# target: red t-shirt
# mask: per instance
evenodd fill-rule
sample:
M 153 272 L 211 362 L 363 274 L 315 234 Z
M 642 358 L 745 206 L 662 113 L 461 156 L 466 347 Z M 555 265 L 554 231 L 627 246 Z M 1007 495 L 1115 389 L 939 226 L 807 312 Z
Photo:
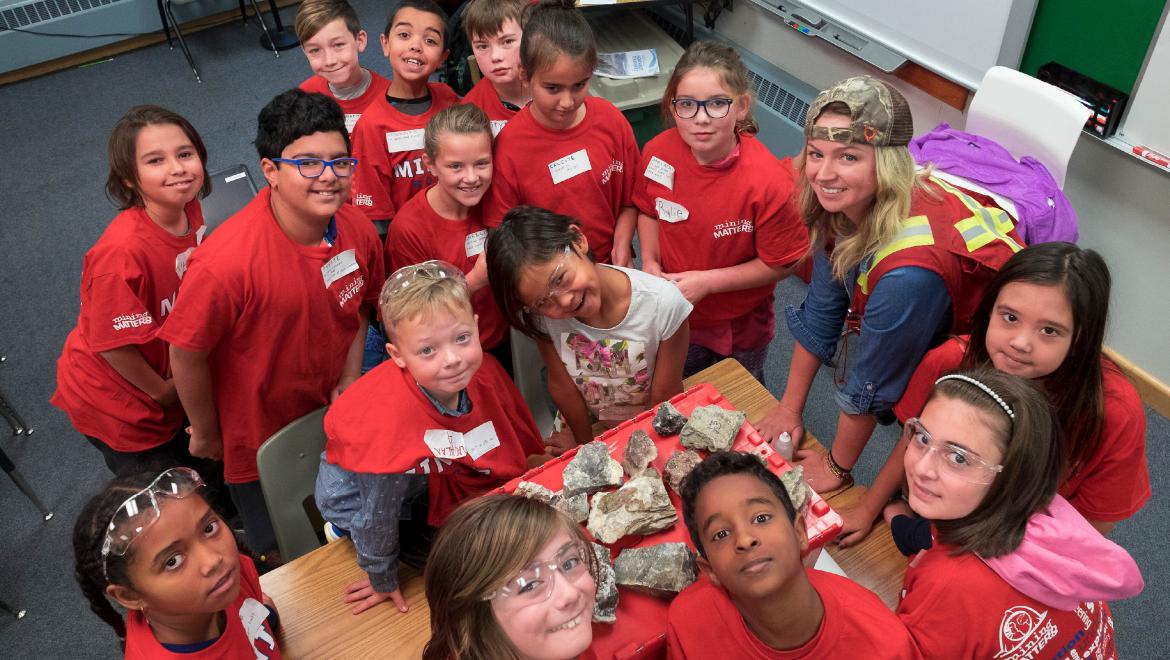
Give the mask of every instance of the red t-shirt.
M 791 198 L 795 184 L 790 159 L 778 160 L 755 136 L 743 135 L 740 140 L 740 156 L 729 169 L 714 169 L 701 166 L 675 128 L 663 132 L 645 146 L 638 166 L 633 201 L 641 213 L 657 220 L 662 269 L 670 273 L 736 266 L 758 257 L 770 267 L 790 266 L 806 253 L 809 246 L 808 233 Z M 771 311 L 774 283 L 754 288 L 709 295 L 696 304 L 689 320 L 692 327 L 698 328 L 743 317 L 764 303 Z
M 425 191 L 409 200 L 399 211 L 388 233 L 386 243 L 386 272 L 390 273 L 402 267 L 433 259 L 439 259 L 453 264 L 466 274 L 470 272 L 482 255 L 487 233 L 480 216 L 480 207 L 473 208 L 466 220 L 453 220 L 441 216 L 432 209 Z M 494 299 L 490 287 L 484 286 L 472 295 L 473 308 L 478 318 L 481 345 L 486 348 L 493 348 L 508 340 L 509 327 Z
M 527 471 L 527 455 L 542 453 L 544 448 L 530 411 L 510 378 L 494 358 L 488 354 L 466 389 L 472 408 L 469 414 L 456 417 L 442 415 L 424 394 L 411 374 L 389 359 L 352 384 L 332 405 L 325 418 L 326 460 L 350 472 L 425 474 L 428 478 L 429 523 L 438 528 L 459 504 L 509 481 Z
M 1127 519 L 1141 509 L 1152 494 L 1147 464 L 1145 439 L 1146 423 L 1142 401 L 1135 388 L 1113 363 L 1102 357 L 1103 403 L 1102 437 L 1096 453 L 1074 471 L 1057 490 L 1087 519 L 1113 522 Z M 959 367 L 968 342 L 968 336 L 951 339 L 927 353 L 916 370 L 894 412 L 901 421 L 920 414 L 937 378 Z
M 491 82 L 485 76 L 463 97 L 462 102 L 475 105 L 482 109 L 488 117 L 491 123 L 492 136 L 498 135 L 508 121 L 514 117 L 518 111 L 505 106 Z
M 357 98 L 345 100 L 336 98 L 331 91 L 328 83 L 322 76 L 314 75 L 300 84 L 299 88 L 307 92 L 324 94 L 334 100 L 341 108 L 345 116 L 345 124 L 348 132 L 352 133 L 357 122 L 367 107 L 380 99 L 384 99 L 390 83 L 388 79 L 375 72 L 370 71 L 371 77 L 370 85 L 364 93 Z
M 925 658 L 1116 658 L 1114 630 L 1110 609 L 1105 602 L 1084 603 L 1072 611 L 1057 610 L 1022 594 L 997 575 L 973 553 L 952 556 L 953 547 L 936 542 L 935 547 L 920 554 L 906 571 L 901 600 L 896 611 L 912 637 L 919 653 Z
M 279 227 L 270 207 L 271 188 L 264 188 L 254 200 L 220 227 L 191 258 L 191 267 L 173 313 L 159 336 L 187 351 L 209 352 L 213 394 L 223 440 L 225 477 L 230 484 L 257 481 L 256 449 L 286 424 L 326 404 L 341 375 L 346 358 L 361 323 L 363 304 L 376 304 L 383 279 L 383 261 L 377 235 L 370 223 L 349 206 L 342 206 L 335 215 L 337 234 L 334 246 L 300 246 L 289 239 Z
M 824 603 L 824 616 L 815 636 L 800 648 L 782 651 L 767 646 L 752 633 L 726 591 L 704 577 L 681 592 L 670 605 L 667 631 L 668 657 L 673 660 L 723 658 L 795 659 L 800 658 L 914 658 L 911 640 L 895 615 L 871 592 L 847 578 L 806 567 L 806 575 Z
M 99 353 L 126 346 L 135 346 L 153 370 L 163 378 L 170 378 L 169 351 L 166 342 L 156 337 L 159 328 L 170 312 L 190 255 L 203 236 L 203 219 L 199 201 L 193 200 L 184 207 L 191 227 L 187 236 L 174 237 L 152 221 L 142 207 L 132 207 L 118 214 L 83 260 L 81 288 L 81 307 L 76 328 L 69 334 L 57 364 L 57 389 L 50 402 L 68 414 L 77 431 L 100 440 L 119 452 L 140 452 L 163 444 L 172 438 L 184 420 L 181 404 L 164 408 L 117 373 Z
M 276 642 L 276 635 L 267 619 L 270 613 L 265 605 L 257 571 L 251 559 L 240 555 L 240 592 L 236 599 L 225 611 L 225 628 L 219 638 L 209 647 L 194 653 L 177 653 L 167 650 L 155 637 L 142 611 L 132 610 L 127 617 L 125 653 L 125 660 L 237 660 L 241 658 L 266 658 L 276 660 L 282 657 Z
M 496 139 L 493 183 L 483 201 L 485 224 L 490 227 L 499 225 L 508 209 L 521 204 L 533 205 L 579 219 L 598 263 L 609 263 L 617 217 L 622 207 L 631 207 L 638 151 L 632 128 L 624 116 L 612 103 L 598 97 L 586 97 L 586 116 L 575 128 L 562 131 L 551 130 L 540 125 L 527 107 L 518 112 Z
M 351 198 L 352 204 L 370 220 L 390 220 L 408 199 L 433 184 L 435 180 L 427 171 L 423 164 L 424 130 L 431 117 L 444 108 L 459 103 L 459 97 L 450 87 L 441 83 L 428 83 L 432 100 L 430 110 L 420 115 L 409 115 L 401 112 L 391 105 L 384 95 L 368 106 L 351 133 L 352 153 L 359 161 L 354 177 Z

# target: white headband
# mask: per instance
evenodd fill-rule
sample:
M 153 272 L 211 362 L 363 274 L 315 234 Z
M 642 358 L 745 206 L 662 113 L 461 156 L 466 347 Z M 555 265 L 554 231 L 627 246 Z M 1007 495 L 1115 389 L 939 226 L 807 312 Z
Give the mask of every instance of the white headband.
M 1015 413 L 1002 397 L 985 384 L 975 379 L 965 375 L 959 374 L 949 374 L 941 377 L 935 381 L 935 386 L 947 380 L 959 380 L 973 385 L 977 387 L 993 399 L 1004 411 L 1010 419 L 1014 422 L 1015 418 Z

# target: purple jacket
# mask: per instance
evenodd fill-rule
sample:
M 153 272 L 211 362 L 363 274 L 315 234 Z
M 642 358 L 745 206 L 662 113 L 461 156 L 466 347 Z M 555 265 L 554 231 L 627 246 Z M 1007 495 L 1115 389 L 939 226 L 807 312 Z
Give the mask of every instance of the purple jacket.
M 1078 234 L 1075 210 L 1044 165 L 1028 155 L 1017 162 L 1009 152 L 991 139 L 954 129 L 944 122 L 929 133 L 914 138 L 907 147 L 920 166 L 930 162 L 940 171 L 965 178 L 1011 200 L 1017 208 L 1017 231 L 1026 244 L 1057 241 L 1076 242 Z

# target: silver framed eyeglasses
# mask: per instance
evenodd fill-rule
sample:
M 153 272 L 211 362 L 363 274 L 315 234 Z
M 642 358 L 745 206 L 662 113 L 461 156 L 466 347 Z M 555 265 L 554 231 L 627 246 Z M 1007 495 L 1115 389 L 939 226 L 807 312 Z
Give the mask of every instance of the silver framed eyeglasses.
M 701 100 L 683 97 L 684 98 L 672 98 L 671 105 L 676 116 L 682 119 L 691 119 L 697 116 L 700 109 L 704 110 L 711 119 L 725 118 L 737 99 L 725 97 L 716 97 L 705 100 Z
M 294 164 L 297 168 L 298 173 L 305 178 L 318 178 L 323 175 L 326 168 L 330 168 L 335 176 L 343 178 L 351 176 L 355 170 L 359 160 L 352 157 L 347 157 L 330 160 L 315 158 L 302 158 L 298 159 L 272 158 L 272 162 Z
M 918 418 L 911 418 L 906 421 L 902 436 L 908 441 L 907 452 L 917 461 L 927 454 L 935 454 L 941 471 L 967 482 L 975 484 L 989 484 L 995 479 L 995 475 L 1003 471 L 1003 464 L 993 464 L 980 457 L 973 452 L 954 443 L 933 438 Z

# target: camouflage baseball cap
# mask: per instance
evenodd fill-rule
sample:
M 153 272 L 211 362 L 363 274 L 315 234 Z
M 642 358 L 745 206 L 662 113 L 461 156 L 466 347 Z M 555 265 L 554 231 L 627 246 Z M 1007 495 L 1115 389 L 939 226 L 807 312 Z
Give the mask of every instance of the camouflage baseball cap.
M 913 131 L 912 117 L 907 101 L 897 89 L 878 79 L 868 76 L 858 76 L 841 81 L 818 95 L 809 108 L 805 122 L 805 135 L 807 139 L 818 139 L 839 142 L 853 142 L 875 146 L 903 146 L 909 144 Z M 839 101 L 849 107 L 851 122 L 849 128 L 834 128 L 814 125 L 815 121 L 827 105 Z

